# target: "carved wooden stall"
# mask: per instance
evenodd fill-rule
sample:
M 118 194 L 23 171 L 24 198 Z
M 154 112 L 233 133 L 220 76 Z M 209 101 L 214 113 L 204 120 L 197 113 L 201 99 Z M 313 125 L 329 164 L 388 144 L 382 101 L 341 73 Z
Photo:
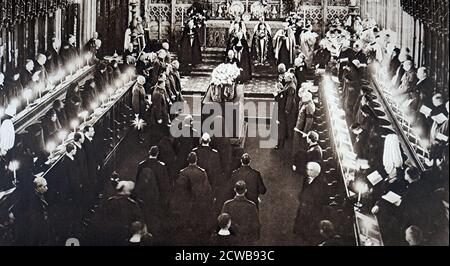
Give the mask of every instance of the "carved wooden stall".
M 52 38 L 55 37 L 59 40 L 67 40 L 69 34 L 74 34 L 77 38 L 77 44 L 84 43 L 93 36 L 91 35 L 95 30 L 95 23 L 96 17 L 91 14 L 87 11 L 95 10 L 95 1 L 87 0 L 23 0 L 19 1 L 13 0 L 2 0 L 0 3 L 0 71 L 4 72 L 11 69 L 23 65 L 26 59 L 33 58 L 38 53 L 44 53 L 52 44 Z

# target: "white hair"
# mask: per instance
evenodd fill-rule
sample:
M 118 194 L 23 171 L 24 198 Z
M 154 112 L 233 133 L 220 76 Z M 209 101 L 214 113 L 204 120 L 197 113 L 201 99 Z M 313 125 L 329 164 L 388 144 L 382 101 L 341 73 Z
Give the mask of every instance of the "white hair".
M 40 185 L 47 185 L 47 183 L 46 179 L 40 176 L 36 177 L 33 181 L 33 183 L 34 183 L 36 187 Z
M 117 185 L 116 189 L 122 193 L 125 194 L 129 195 L 133 191 L 135 187 L 135 183 L 132 181 L 120 181 Z
M 321 167 L 319 163 L 315 162 L 308 162 L 307 164 L 307 168 L 309 168 L 314 172 L 312 177 L 314 178 L 318 176 L 319 176 L 319 175 L 321 171 Z

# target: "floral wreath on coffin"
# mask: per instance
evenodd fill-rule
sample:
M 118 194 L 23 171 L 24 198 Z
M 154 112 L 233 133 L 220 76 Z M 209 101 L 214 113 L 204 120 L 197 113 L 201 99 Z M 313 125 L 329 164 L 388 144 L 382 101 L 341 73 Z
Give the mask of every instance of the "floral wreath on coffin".
M 211 83 L 212 91 L 211 96 L 213 101 L 218 102 L 222 102 L 223 99 L 230 101 L 234 99 L 235 93 L 235 89 L 236 79 L 240 76 L 241 70 L 234 64 L 221 64 L 213 70 L 211 77 Z

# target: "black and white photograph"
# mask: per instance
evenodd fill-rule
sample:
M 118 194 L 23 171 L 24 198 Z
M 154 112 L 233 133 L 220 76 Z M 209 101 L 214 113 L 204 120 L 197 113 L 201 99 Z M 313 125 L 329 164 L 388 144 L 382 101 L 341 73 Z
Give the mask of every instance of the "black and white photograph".
M 0 246 L 19 246 L 158 247 L 175 248 L 167 254 L 170 261 L 208 263 L 221 260 L 272 261 L 280 259 L 281 254 L 269 247 L 295 247 L 294 251 L 309 247 L 352 247 L 356 250 L 365 247 L 449 246 L 449 0 L 0 0 Z M 189 253 L 188 248 L 197 248 L 199 253 Z M 220 253 L 207 252 L 219 246 Z

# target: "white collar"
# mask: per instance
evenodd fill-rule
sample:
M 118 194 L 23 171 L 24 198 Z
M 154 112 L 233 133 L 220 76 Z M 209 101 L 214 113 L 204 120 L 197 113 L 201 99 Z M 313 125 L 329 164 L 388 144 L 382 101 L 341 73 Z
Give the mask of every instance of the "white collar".
M 82 148 L 81 144 L 77 142 L 74 142 L 74 143 L 80 150 Z
M 134 243 L 140 243 L 141 239 L 141 235 L 139 234 L 135 234 L 130 238 L 129 242 Z
M 71 155 L 67 153 L 66 152 L 66 156 L 72 160 L 73 162 L 74 158 L 75 157 L 71 157 L 73 156 Z
M 91 143 L 93 139 L 93 138 L 90 137 L 85 135 L 85 138 L 89 140 Z
M 230 236 L 231 234 L 229 230 L 225 229 L 220 229 L 218 233 L 218 235 L 223 236 Z

